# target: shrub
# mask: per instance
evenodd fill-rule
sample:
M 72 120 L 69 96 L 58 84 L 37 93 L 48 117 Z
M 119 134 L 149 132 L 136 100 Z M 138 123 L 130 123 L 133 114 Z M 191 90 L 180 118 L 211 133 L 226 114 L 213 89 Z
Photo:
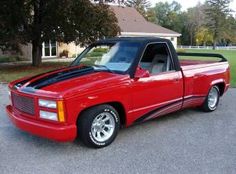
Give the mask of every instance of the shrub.
M 59 55 L 60 57 L 64 57 L 68 58 L 69 51 L 67 50 L 63 50 Z
M 182 48 L 179 48 L 175 51 L 178 53 L 185 53 L 186 51 L 186 50 Z
M 5 57 L 0 57 L 0 63 L 14 62 L 18 61 L 22 61 L 23 59 L 17 56 L 11 56 L 7 57 L 3 56 Z
M 77 57 L 75 53 L 74 55 L 73 53 L 72 58 L 76 58 Z

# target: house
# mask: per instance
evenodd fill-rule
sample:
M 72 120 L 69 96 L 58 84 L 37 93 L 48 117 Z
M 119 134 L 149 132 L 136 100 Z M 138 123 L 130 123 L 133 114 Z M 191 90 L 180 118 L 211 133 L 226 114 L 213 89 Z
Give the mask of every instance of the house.
M 113 5 L 109 7 L 111 8 L 115 14 L 118 20 L 118 25 L 120 26 L 121 32 L 118 36 L 121 37 L 136 37 L 151 36 L 165 38 L 171 40 L 174 46 L 177 47 L 177 38 L 181 36 L 182 35 L 176 32 L 160 26 L 147 21 L 135 8 L 115 5 Z M 84 49 L 79 46 L 75 46 L 77 45 L 73 42 L 67 44 L 59 42 L 55 42 L 49 41 L 42 44 L 42 58 L 48 58 L 59 57 L 63 50 L 67 50 L 68 52 L 68 57 L 75 57 Z M 23 56 L 24 57 L 31 59 L 32 57 L 32 48 L 31 44 L 27 44 L 29 45 L 22 45 L 21 48 Z
M 121 35 L 119 36 L 128 37 L 136 37 L 151 36 L 165 38 L 171 40 L 174 46 L 177 47 L 177 38 L 181 36 L 182 35 L 176 32 L 160 26 L 153 23 L 147 21 L 136 9 L 131 7 L 117 6 L 111 6 L 111 8 L 114 12 L 118 20 L 118 25 L 120 26 L 121 30 Z

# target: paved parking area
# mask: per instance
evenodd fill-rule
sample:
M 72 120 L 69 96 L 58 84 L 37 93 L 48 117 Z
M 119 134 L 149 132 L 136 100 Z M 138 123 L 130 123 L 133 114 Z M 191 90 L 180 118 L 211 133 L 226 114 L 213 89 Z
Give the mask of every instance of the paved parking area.
M 30 174 L 34 173 L 67 174 L 77 173 L 78 174 L 87 173 L 91 174 L 96 173 L 118 173 L 120 174 L 127 173 L 131 174 L 136 173 L 142 173 L 168 174 L 166 173 L 193 174 L 236 174 L 236 89 L 231 89 L 221 100 L 218 110 L 212 113 L 204 113 L 197 110 L 187 110 L 176 113 L 125 129 L 121 130 L 117 138 L 113 144 L 105 148 L 96 150 L 84 147 L 80 142 L 66 143 L 58 143 L 30 135 L 15 128 L 8 119 L 5 113 L 5 106 L 8 102 L 7 89 L 6 85 L 0 85 L 0 174 L 11 174 L 18 173 Z

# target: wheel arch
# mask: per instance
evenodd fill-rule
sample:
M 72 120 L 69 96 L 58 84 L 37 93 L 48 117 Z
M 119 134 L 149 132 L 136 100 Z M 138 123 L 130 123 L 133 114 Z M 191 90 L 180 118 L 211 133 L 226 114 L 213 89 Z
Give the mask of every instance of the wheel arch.
M 211 86 L 215 86 L 214 85 L 218 87 L 219 88 L 220 96 L 224 96 L 223 95 L 225 91 L 226 84 L 224 80 L 222 79 L 214 81 L 211 83 Z
M 226 86 L 225 83 L 221 82 L 223 83 L 219 83 L 215 84 L 219 89 L 220 95 L 221 97 L 224 93 L 225 87 Z
M 126 110 L 124 106 L 121 102 L 116 101 L 112 101 L 110 102 L 106 102 L 93 105 L 87 107 L 82 109 L 78 114 L 76 123 L 78 124 L 78 122 L 80 118 L 80 117 L 84 111 L 85 112 L 87 110 L 96 106 L 103 105 L 109 105 L 115 108 L 119 115 L 120 119 L 120 124 L 121 126 L 125 126 L 127 121 L 126 120 Z

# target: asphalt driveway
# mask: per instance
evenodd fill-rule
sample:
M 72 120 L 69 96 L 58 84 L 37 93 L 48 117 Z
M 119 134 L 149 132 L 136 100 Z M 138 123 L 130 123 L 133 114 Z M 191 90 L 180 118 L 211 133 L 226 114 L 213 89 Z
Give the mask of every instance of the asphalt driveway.
M 79 174 L 86 173 L 118 173 L 120 174 L 127 173 L 131 174 L 136 173 L 163 173 L 198 174 L 202 173 L 217 174 L 236 174 L 236 89 L 231 89 L 221 100 L 218 110 L 212 113 L 204 113 L 197 110 L 187 110 L 176 113 L 125 129 L 121 130 L 117 138 L 113 144 L 105 148 L 96 150 L 84 147 L 80 142 L 66 143 L 58 143 L 36 137 L 21 131 L 14 127 L 8 119 L 5 113 L 5 106 L 8 102 L 7 86 L 0 85 L 0 173 L 3 174 L 25 173 L 23 174 L 42 173 L 46 174 L 49 173 L 70 174 L 75 173 Z

